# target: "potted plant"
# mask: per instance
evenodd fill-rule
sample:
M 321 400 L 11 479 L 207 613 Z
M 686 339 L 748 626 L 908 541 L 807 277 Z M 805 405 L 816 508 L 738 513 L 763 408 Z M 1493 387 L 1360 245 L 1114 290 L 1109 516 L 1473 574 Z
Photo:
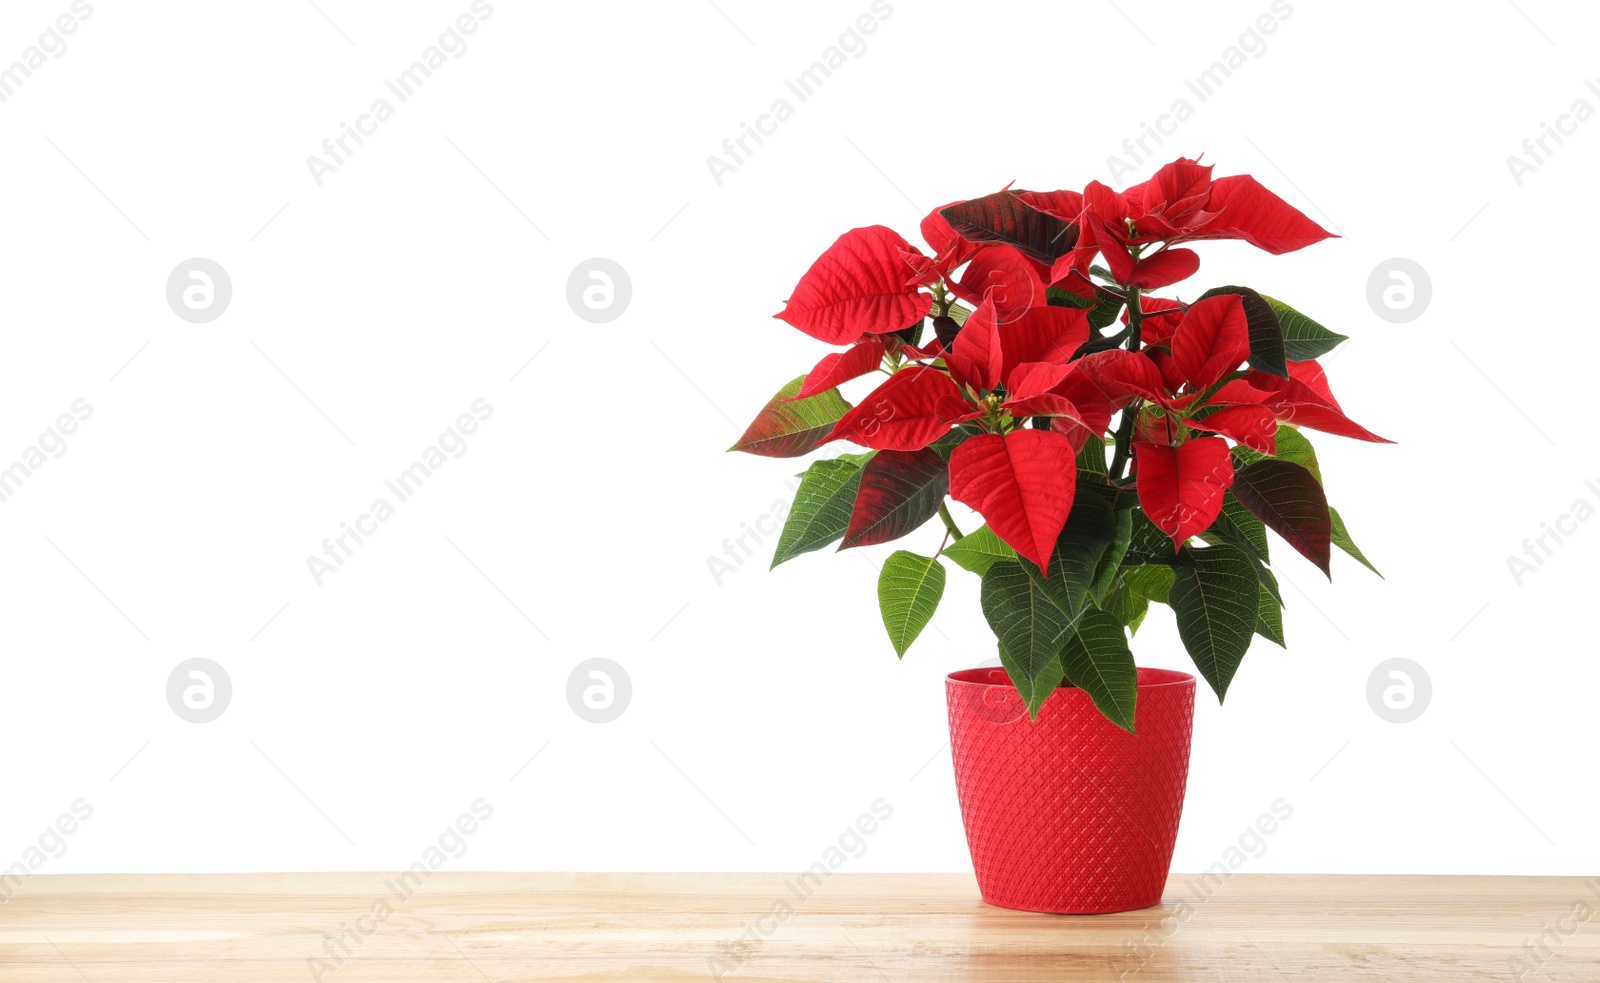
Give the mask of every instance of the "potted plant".
M 1212 177 L 1212 166 L 1181 158 L 1121 194 L 1096 181 L 1078 191 L 1003 191 L 935 209 L 920 223 L 927 254 L 882 225 L 848 231 L 814 262 L 777 316 L 837 350 L 779 390 L 732 449 L 789 458 L 838 440 L 864 449 L 809 464 L 777 544 L 772 566 L 838 541 L 841 549 L 897 540 L 939 518 L 937 549 L 895 551 L 882 566 L 878 602 L 892 647 L 901 657 L 931 618 L 946 588 L 946 561 L 977 576 L 981 609 L 997 640 L 1001 669 L 972 669 L 947 676 L 952 750 L 963 817 L 982 896 L 998 906 L 1053 912 L 1116 912 L 1158 904 L 1171 860 L 1187 775 L 1195 680 L 1185 673 L 1137 667 L 1128 644 L 1154 602 L 1170 606 L 1185 650 L 1221 701 L 1254 635 L 1284 645 L 1279 587 L 1269 566 L 1269 529 L 1327 574 L 1333 545 L 1370 567 L 1327 500 L 1307 429 L 1387 443 L 1343 414 L 1316 359 L 1345 339 L 1300 312 L 1247 286 L 1217 286 L 1184 301 L 1173 287 L 1199 269 L 1195 241 L 1235 238 L 1277 255 L 1317 243 L 1331 234 L 1248 176 Z M 977 512 L 984 524 L 963 532 L 949 509 L 947 496 Z M 875 372 L 885 375 L 852 406 L 839 389 Z

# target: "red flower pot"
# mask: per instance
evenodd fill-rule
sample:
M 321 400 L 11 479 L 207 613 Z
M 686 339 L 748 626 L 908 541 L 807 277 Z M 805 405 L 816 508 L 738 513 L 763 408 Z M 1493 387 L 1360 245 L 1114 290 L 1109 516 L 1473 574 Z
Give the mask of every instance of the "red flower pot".
M 979 668 L 949 674 L 946 681 L 952 752 L 960 805 L 981 896 L 990 904 L 1013 909 L 1057 913 L 1102 913 L 1140 909 L 1159 903 L 1171 863 L 1187 780 L 1196 679 L 1185 672 L 1139 668 L 1135 734 L 1127 733 L 1103 717 L 1083 690 L 1061 687 L 1043 703 L 1037 721 L 1030 721 L 1023 701 L 1002 668 Z

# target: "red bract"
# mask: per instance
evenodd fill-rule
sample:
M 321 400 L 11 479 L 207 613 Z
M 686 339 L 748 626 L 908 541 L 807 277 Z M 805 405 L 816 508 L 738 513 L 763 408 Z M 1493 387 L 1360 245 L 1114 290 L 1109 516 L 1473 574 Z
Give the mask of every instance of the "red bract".
M 1005 435 L 983 434 L 972 437 L 956 448 L 950 458 L 950 489 L 952 497 L 982 514 L 995 534 L 1048 575 L 1048 559 L 1070 513 L 1075 495 L 1076 455 L 1069 442 L 1059 434 L 1036 430 L 1015 430 Z
M 829 439 L 844 439 L 879 450 L 910 450 L 922 447 L 948 432 L 951 426 L 988 417 L 1005 427 L 1026 419 L 1050 421 L 1045 429 L 1005 431 L 1006 447 L 1017 448 L 1015 461 L 997 452 L 961 451 L 978 438 L 963 443 L 951 456 L 952 496 L 980 512 L 1000 538 L 1044 568 L 1054 535 L 1061 532 L 1053 511 L 1062 500 L 1070 511 L 1074 484 L 1061 479 L 1075 475 L 1074 456 L 1092 434 L 1102 431 L 1111 411 L 1103 393 L 1068 362 L 1088 327 L 1074 317 L 1032 313 L 1009 325 L 999 325 L 993 300 L 986 298 L 971 314 L 944 359 L 946 371 L 918 364 L 897 372 L 840 419 Z M 1069 462 L 1048 479 L 1057 491 L 1046 495 L 1041 462 Z M 1049 544 L 1037 538 L 1054 524 Z M 1081 411 L 1073 396 L 1087 404 Z
M 907 283 L 909 269 L 903 251 L 913 248 L 898 234 L 880 225 L 848 231 L 817 259 L 793 291 L 784 311 L 774 316 L 831 345 L 853 342 L 864 333 L 878 334 L 902 330 L 926 317 L 932 300 Z
M 1219 437 L 1193 438 L 1176 448 L 1146 441 L 1133 444 L 1139 502 L 1151 522 L 1174 541 L 1174 552 L 1191 538 L 1211 525 L 1221 510 L 1225 493 L 1232 483 L 1234 474 L 1232 458 L 1227 443 Z
M 1212 167 L 1189 159 L 1181 159 L 1163 167 L 1153 178 L 1120 194 L 1095 181 L 1085 191 L 1086 209 L 1096 231 L 1126 245 L 1209 239 L 1242 239 L 1275 255 L 1299 249 L 1332 235 L 1247 175 L 1211 179 Z
M 961 238 L 953 230 L 949 222 L 940 213 L 943 208 L 961 203 L 957 201 L 930 212 L 921 222 L 920 229 L 924 239 L 935 254 L 932 262 L 940 273 L 947 275 L 968 261 L 981 246 Z
M 1236 295 L 1220 295 L 1201 301 L 1190 307 L 1171 337 L 1171 351 L 1174 364 L 1195 391 L 1208 388 L 1238 367 L 1249 355 L 1248 327 L 1242 301 Z
M 793 458 L 833 441 L 848 441 L 872 452 L 816 461 L 807 470 L 778 542 L 775 564 L 829 544 L 871 546 L 908 536 L 937 516 L 944 535 L 930 556 L 899 549 L 883 563 L 878 601 L 897 654 L 924 628 L 943 592 L 947 559 L 981 575 L 983 612 L 1031 709 L 1062 680 L 1084 689 L 1117 723 L 1131 728 L 1135 672 L 1122 629 L 1137 627 L 1152 602 L 1172 606 L 1180 638 L 1220 696 L 1254 634 L 1281 642 L 1282 620 L 1263 542 L 1269 528 L 1326 574 L 1334 544 L 1370 566 L 1327 501 L 1304 427 L 1383 443 L 1344 414 L 1317 359 L 1344 338 L 1248 286 L 1192 291 L 1177 286 L 1200 269 L 1199 241 L 1237 238 L 1276 255 L 1314 243 L 1330 234 L 1247 175 L 1213 178 L 1211 166 L 1183 157 L 1122 192 L 1092 181 L 1080 192 L 1003 189 L 941 206 L 920 222 L 927 252 L 880 225 L 848 231 L 811 265 L 779 318 L 837 348 L 774 395 L 734 449 Z M 946 497 L 978 512 L 986 535 L 966 541 Z M 852 407 L 840 389 L 858 385 L 866 394 Z M 1067 623 L 1094 625 L 1062 641 Z M 874 386 L 860 380 L 880 369 L 889 375 Z
M 805 398 L 831 389 L 873 371 L 881 364 L 886 353 L 886 346 L 884 337 L 874 336 L 863 339 L 844 352 L 827 355 L 806 375 L 796 398 Z
M 1045 302 L 1045 284 L 1035 269 L 1018 249 L 1007 245 L 994 245 L 981 248 L 972 256 L 961 279 L 950 281 L 952 293 L 974 307 L 988 299 L 992 304 L 1000 321 L 1010 321 L 1024 312 Z
M 916 450 L 927 446 L 948 432 L 953 422 L 972 417 L 959 391 L 945 372 L 916 364 L 897 372 L 837 421 L 827 440 L 848 440 L 869 448 L 884 450 Z
M 1251 372 L 1241 379 L 1226 383 L 1213 397 L 1214 403 L 1255 403 L 1271 409 L 1278 420 L 1295 425 L 1371 442 L 1393 443 L 1347 418 L 1328 388 L 1321 367 L 1314 361 L 1288 363 L 1290 376 L 1286 379 L 1259 372 Z
M 1162 168 L 1150 180 L 1119 193 L 1096 181 L 1085 189 L 1080 237 L 1073 254 L 1073 268 L 1083 270 L 1098 251 L 1118 282 L 1155 290 L 1187 277 L 1198 269 L 1198 255 L 1191 250 L 1168 248 L 1179 242 L 1237 238 L 1274 254 L 1290 252 L 1329 238 L 1331 234 L 1247 175 L 1211 179 L 1211 166 L 1182 158 Z M 1156 242 L 1163 248 L 1142 259 L 1136 254 Z

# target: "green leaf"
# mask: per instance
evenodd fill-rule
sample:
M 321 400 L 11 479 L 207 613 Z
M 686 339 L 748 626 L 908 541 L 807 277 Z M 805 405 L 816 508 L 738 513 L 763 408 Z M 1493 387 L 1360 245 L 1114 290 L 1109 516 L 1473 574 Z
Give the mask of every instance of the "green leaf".
M 1031 561 L 1021 561 L 1027 573 L 1038 588 L 1068 619 L 1079 614 L 1094 583 L 1101 559 L 1114 540 L 1117 532 L 1116 514 L 1112 507 L 1112 488 L 1096 481 L 1080 481 L 1075 492 L 1074 503 L 1066 523 L 1048 560 L 1048 577 Z
M 1282 647 L 1286 648 L 1281 604 L 1264 582 L 1259 587 L 1259 603 L 1255 628 L 1255 633 Z
M 1106 290 L 1097 287 L 1092 301 L 1060 288 L 1050 287 L 1046 291 L 1047 303 L 1056 306 L 1064 306 L 1087 310 L 1089 324 L 1097 330 L 1102 330 L 1116 322 L 1126 304 L 1123 298 Z
M 1222 510 L 1208 531 L 1216 533 L 1222 541 L 1249 550 L 1260 561 L 1269 561 L 1269 545 L 1265 523 L 1247 508 L 1230 491 L 1225 494 Z
M 1036 720 L 1042 704 L 1061 684 L 1065 677 L 1059 657 L 1054 658 L 1047 663 L 1036 677 L 1030 679 L 1022 668 L 1011 656 L 1002 642 L 999 646 L 999 657 L 1015 687 L 1026 703 L 1030 720 Z
M 916 346 L 920 345 L 921 336 L 927 321 L 927 317 L 919 317 L 914 323 L 906 328 L 890 334 L 898 337 L 900 341 L 907 345 Z
M 947 460 L 955 448 L 971 437 L 982 431 L 977 427 L 969 425 L 964 425 L 954 428 L 929 445 L 929 448 Z
M 841 539 L 847 528 L 867 455 L 847 455 L 837 459 L 814 461 L 802 476 L 802 481 L 781 533 L 772 563 L 772 568 L 801 554 L 819 549 Z
M 1119 577 L 1115 585 L 1099 604 L 1100 610 L 1115 618 L 1135 632 L 1148 611 L 1150 599 L 1133 587 L 1123 578 Z
M 1310 442 L 1298 428 L 1287 424 L 1279 424 L 1275 436 L 1275 454 L 1269 456 L 1240 445 L 1233 447 L 1233 453 L 1240 469 L 1261 460 L 1277 459 L 1294 463 L 1306 468 L 1321 483 L 1322 477 L 1315 451 Z
M 1134 510 L 1132 531 L 1128 550 L 1124 562 L 1128 564 L 1155 564 L 1174 565 L 1188 562 L 1182 555 L 1175 552 L 1172 539 L 1159 529 L 1142 510 Z
M 1286 304 L 1271 297 L 1263 297 L 1278 317 L 1282 330 L 1287 358 L 1293 361 L 1303 361 L 1317 358 L 1331 351 L 1348 337 L 1332 331 Z
M 1133 510 L 1114 512 L 1114 537 L 1102 555 L 1090 585 L 1090 594 L 1098 605 L 1114 585 L 1131 540 L 1133 524 Z
M 1018 556 L 1015 550 L 1001 540 L 986 524 L 959 540 L 946 546 L 941 554 L 963 568 L 980 576 L 986 573 L 995 562 L 1003 560 L 1016 561 Z
M 1013 678 L 1023 677 L 1032 682 L 1051 669 L 1049 664 L 1058 657 L 1062 640 L 1070 626 L 1070 620 L 1043 592 L 1018 561 L 996 561 L 983 576 L 979 597 L 985 618 L 1002 646 L 1016 666 Z
M 1175 578 L 1173 567 L 1156 564 L 1126 566 L 1122 572 L 1123 583 L 1140 595 L 1152 601 L 1168 603 L 1170 590 Z
M 1105 612 L 1090 609 L 1078 619 L 1066 636 L 1060 655 L 1060 662 L 1069 681 L 1089 694 L 1096 706 L 1109 720 L 1130 733 L 1134 732 L 1137 672 L 1121 621 Z
M 1100 436 L 1092 435 L 1087 438 L 1083 447 L 1078 454 L 1078 471 L 1104 479 L 1108 478 L 1108 465 L 1104 441 Z
M 812 450 L 827 438 L 836 423 L 851 407 L 834 388 L 804 399 L 791 399 L 799 393 L 804 378 L 803 374 L 785 385 L 766 405 L 736 443 L 729 450 L 773 457 L 798 457 Z
M 1339 547 L 1378 576 L 1383 577 L 1381 573 L 1364 555 L 1351 538 L 1341 516 L 1336 510 L 1330 507 L 1329 512 L 1331 523 L 1331 542 Z
M 1230 294 L 1240 296 L 1247 319 L 1250 351 L 1249 364 L 1254 369 L 1281 377 L 1287 377 L 1285 337 L 1277 315 L 1268 300 L 1251 288 L 1238 286 L 1225 286 L 1208 290 L 1197 299 L 1195 303 L 1213 296 Z
M 882 618 L 898 657 L 902 657 L 931 619 L 942 597 L 946 583 L 946 571 L 936 558 L 924 557 L 903 550 L 892 553 L 880 571 L 878 586 L 879 605 Z
M 1168 600 L 1176 616 L 1179 635 L 1194 663 L 1221 701 L 1249 645 L 1258 618 L 1261 586 L 1251 560 L 1243 550 L 1228 544 L 1189 550 L 1194 566 L 1177 568 Z
M 1257 553 L 1248 536 L 1235 530 L 1231 536 L 1220 536 L 1211 533 L 1221 527 L 1216 523 L 1203 538 L 1213 545 L 1222 544 L 1235 547 L 1248 559 L 1255 571 L 1258 579 L 1281 605 L 1282 597 L 1275 577 L 1268 566 L 1264 555 Z
M 1130 634 L 1135 635 L 1140 627 L 1148 612 L 1149 605 L 1147 601 L 1127 623 Z

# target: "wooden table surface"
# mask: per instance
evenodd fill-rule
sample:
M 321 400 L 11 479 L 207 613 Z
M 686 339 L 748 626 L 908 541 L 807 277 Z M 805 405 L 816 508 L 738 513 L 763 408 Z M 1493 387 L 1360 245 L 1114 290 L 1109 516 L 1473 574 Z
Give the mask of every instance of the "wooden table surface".
M 439 873 L 406 884 L 386 874 L 42 875 L 29 878 L 0 907 L 0 979 L 8 983 L 140 983 L 144 981 L 409 981 L 651 980 L 662 981 L 1074 981 L 1360 980 L 1381 981 L 1600 981 L 1600 878 L 1236 875 L 1202 884 L 1192 875 L 1173 875 L 1160 908 L 1114 915 L 1058 916 L 1014 912 L 984 905 L 971 875 L 835 874 L 805 899 L 790 891 L 784 874 Z

